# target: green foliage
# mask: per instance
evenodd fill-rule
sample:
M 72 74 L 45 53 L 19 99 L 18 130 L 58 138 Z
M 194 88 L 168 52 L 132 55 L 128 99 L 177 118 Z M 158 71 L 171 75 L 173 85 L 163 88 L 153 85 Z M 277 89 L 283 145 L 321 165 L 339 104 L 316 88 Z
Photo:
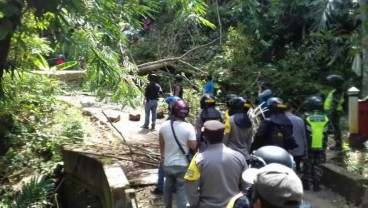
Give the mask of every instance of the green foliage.
M 51 174 L 56 163 L 61 161 L 61 150 L 63 145 L 68 144 L 80 143 L 84 135 L 84 131 L 81 112 L 60 103 L 55 99 L 55 93 L 59 92 L 59 86 L 56 81 L 39 75 L 25 73 L 18 74 L 12 79 L 9 74 L 4 77 L 4 87 L 7 91 L 7 95 L 12 96 L 7 99 L 7 102 L 0 103 L 0 120 L 6 116 L 12 116 L 13 124 L 9 126 L 3 139 L 8 141 L 10 147 L 0 161 L 0 179 L 3 183 L 0 191 L 9 193 L 8 200 L 2 198 L 2 203 L 6 203 L 13 199 L 18 202 L 11 207 L 28 207 L 32 205 L 36 206 L 36 201 L 31 201 L 27 202 L 26 198 L 33 194 L 35 190 L 42 196 L 46 197 L 45 192 L 40 192 L 40 189 L 30 189 L 31 191 L 24 192 L 25 196 L 19 197 L 19 202 L 9 188 L 11 184 L 3 182 L 6 181 L 17 182 L 23 176 L 42 173 L 43 174 Z M 37 205 L 44 206 L 48 206 L 42 198 L 37 198 L 38 195 L 32 198 L 37 201 Z M 39 185 L 44 186 L 46 182 L 43 182 Z M 31 187 L 37 184 L 34 181 Z M 24 203 L 29 203 L 28 206 L 24 206 Z
M 215 80 L 225 94 L 231 92 L 245 96 L 249 99 L 252 99 L 253 93 L 257 88 L 257 82 L 259 79 L 259 71 L 261 71 L 256 64 L 254 57 L 253 47 L 249 37 L 240 33 L 234 28 L 229 28 L 227 35 L 226 41 L 222 48 L 221 52 L 215 55 L 206 67 L 207 70 L 214 76 Z
M 289 46 L 285 46 L 285 56 L 283 59 L 279 60 L 276 66 L 282 74 L 274 81 L 277 88 L 275 90 L 278 94 L 283 96 L 292 103 L 299 104 L 308 96 L 313 95 L 326 95 L 329 89 L 326 82 L 326 77 L 330 74 L 340 74 L 347 78 L 345 89 L 355 83 L 356 83 L 356 77 L 350 69 L 353 55 L 349 55 L 354 53 L 355 42 L 353 38 L 348 41 L 334 31 L 322 31 L 320 32 L 311 34 L 308 38 L 306 38 L 301 46 L 297 48 Z
M 48 71 L 63 70 L 71 68 L 77 65 L 77 62 L 75 61 L 63 62 L 65 63 L 61 64 L 50 67 L 48 62 L 47 61 L 42 55 L 38 55 L 38 57 L 31 58 L 36 67 L 41 70 Z
M 145 63 L 149 61 L 153 61 L 159 58 L 157 54 L 156 55 L 157 51 L 155 47 L 156 45 L 154 41 L 153 41 L 149 38 L 145 38 L 131 45 L 131 52 L 132 56 L 137 64 Z M 153 37 L 155 36 L 154 34 Z
M 193 23 L 202 24 L 211 28 L 214 29 L 217 27 L 212 23 L 204 18 L 206 14 L 207 6 L 206 2 L 202 0 L 174 0 L 172 1 L 167 1 L 169 6 L 179 6 L 180 8 L 177 13 L 178 20 L 185 22 L 189 22 L 188 21 Z
M 145 0 L 141 1 L 131 0 L 118 3 L 112 0 L 106 1 L 94 0 L 86 1 L 67 1 L 63 2 L 53 1 L 46 5 L 33 1 L 27 1 L 28 4 L 19 4 L 16 10 L 10 9 L 13 4 L 1 3 L 6 6 L 4 10 L 0 10 L 2 15 L 9 19 L 13 15 L 18 19 L 22 19 L 21 24 L 14 22 L 8 25 L 12 29 L 20 26 L 13 38 L 9 58 L 13 63 L 22 64 L 26 63 L 32 58 L 30 54 L 50 55 L 50 50 L 44 50 L 46 46 L 51 46 L 56 50 L 68 53 L 69 58 L 73 60 L 85 59 L 91 89 L 96 90 L 100 96 L 104 96 L 109 92 L 113 92 L 117 102 L 135 98 L 140 92 L 134 81 L 140 78 L 135 76 L 136 68 L 131 62 L 127 53 L 127 38 L 123 31 L 122 24 L 139 28 L 142 26 L 141 19 L 144 15 L 153 18 L 153 13 L 157 12 L 163 5 L 176 13 L 178 18 L 185 22 L 200 23 L 211 27 L 215 26 L 204 18 L 206 11 L 206 3 L 202 0 L 178 1 L 159 1 Z M 39 35 L 40 30 L 48 30 L 47 41 L 41 43 L 40 48 L 32 48 L 31 54 L 26 52 L 27 47 L 22 40 L 25 39 L 27 44 L 30 36 L 35 40 Z M 5 35 L 15 31 L 3 28 Z M 51 68 L 43 63 L 41 68 Z M 126 102 L 122 105 L 133 104 L 130 102 Z M 28 64 L 26 70 L 32 66 Z
M 366 177 L 368 176 L 367 161 L 367 156 L 368 156 L 366 152 L 357 151 L 351 152 L 353 151 L 344 151 L 342 154 L 342 159 L 344 164 L 339 164 L 346 166 L 347 169 L 352 172 L 363 176 Z
M 55 15 L 51 13 L 46 13 L 40 17 L 36 17 L 33 12 L 28 11 L 23 14 L 21 31 L 14 33 L 11 44 L 11 47 L 9 52 L 8 61 L 18 68 L 14 68 L 22 72 L 27 71 L 34 69 L 34 66 L 32 60 L 39 55 L 48 55 L 54 51 L 50 46 L 50 40 L 38 34 L 40 30 L 46 30 L 50 25 L 50 21 L 54 19 Z
M 5 76 L 3 81 L 4 85 L 4 89 L 8 97 L 7 102 L 0 102 L 0 114 L 6 112 L 10 113 L 14 115 L 21 112 L 28 114 L 30 113 L 37 117 L 43 114 L 52 112 L 52 107 L 56 99 L 52 96 L 58 91 L 58 82 L 52 79 L 48 79 L 39 75 L 34 74 L 30 73 L 26 73 L 18 74 L 16 71 L 16 75 L 12 77 L 9 75 Z
M 184 95 L 184 100 L 189 104 L 190 108 L 190 113 L 188 119 L 190 123 L 194 124 L 201 110 L 200 108 L 200 104 L 201 94 L 200 94 L 192 89 L 186 89 Z
M 226 93 L 233 92 L 246 96 L 254 102 L 257 98 L 257 81 L 269 80 L 273 82 L 274 86 L 273 90 L 274 94 L 290 102 L 296 107 L 303 101 L 306 96 L 315 94 L 322 95 L 326 93 L 328 89 L 324 78 L 329 74 L 334 73 L 340 74 L 348 79 L 347 86 L 352 84 L 357 85 L 357 80 L 350 70 L 353 57 L 360 53 L 359 35 L 354 27 L 347 27 L 355 24 L 354 16 L 357 12 L 357 7 L 350 1 L 287 1 L 259 2 L 261 1 L 232 1 L 221 5 L 231 9 L 225 10 L 221 16 L 229 29 L 227 32 L 226 41 L 221 51 L 217 51 L 214 57 L 205 68 L 214 75 L 215 79 Z M 319 24 L 317 20 L 322 16 L 327 17 L 325 30 L 316 31 L 312 25 Z
M 12 207 L 16 208 L 33 207 L 49 207 L 50 205 L 49 198 L 54 188 L 54 185 L 52 181 L 43 177 L 34 177 L 27 183 L 23 186 L 21 191 L 20 192 L 14 200 L 11 206 Z
M 2 0 L 1 2 L 0 0 L 0 5 L 1 11 L 0 9 L 1 15 L 2 23 L 0 26 L 0 40 L 2 40 L 8 35 L 14 33 L 15 26 L 17 18 L 17 17 L 22 11 L 23 3 L 24 5 L 23 1 L 16 1 Z

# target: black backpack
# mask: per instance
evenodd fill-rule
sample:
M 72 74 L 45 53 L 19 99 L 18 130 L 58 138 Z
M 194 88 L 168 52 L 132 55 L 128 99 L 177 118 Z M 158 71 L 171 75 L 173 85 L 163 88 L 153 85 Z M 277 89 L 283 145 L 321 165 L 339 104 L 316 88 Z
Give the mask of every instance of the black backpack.
M 213 108 L 209 108 L 205 109 L 201 112 L 200 117 L 203 123 L 204 123 L 209 120 L 217 120 L 221 122 L 223 122 L 222 116 L 220 112 L 217 109 Z
M 294 138 L 292 129 L 292 125 L 282 125 L 273 123 L 271 133 L 272 141 L 274 145 L 284 148 L 286 150 L 291 150 L 297 148 L 298 146 Z
M 223 122 L 223 120 L 222 116 L 220 112 L 214 108 L 207 108 L 202 111 L 200 115 L 200 118 L 203 124 L 207 121 L 212 120 L 219 120 L 217 121 Z M 204 150 L 204 149 L 207 145 L 207 143 L 203 136 L 203 132 L 201 132 L 199 140 L 197 137 L 198 147 L 200 150 Z

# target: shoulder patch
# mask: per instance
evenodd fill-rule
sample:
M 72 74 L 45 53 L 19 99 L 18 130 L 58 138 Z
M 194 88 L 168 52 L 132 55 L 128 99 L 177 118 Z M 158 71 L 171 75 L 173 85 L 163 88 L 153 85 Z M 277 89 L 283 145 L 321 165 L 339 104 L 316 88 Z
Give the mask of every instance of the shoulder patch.
M 194 181 L 199 179 L 200 175 L 200 171 L 197 165 L 197 160 L 202 157 L 201 156 L 200 153 L 196 153 L 193 157 L 190 164 L 184 177 L 184 179 L 191 181 Z

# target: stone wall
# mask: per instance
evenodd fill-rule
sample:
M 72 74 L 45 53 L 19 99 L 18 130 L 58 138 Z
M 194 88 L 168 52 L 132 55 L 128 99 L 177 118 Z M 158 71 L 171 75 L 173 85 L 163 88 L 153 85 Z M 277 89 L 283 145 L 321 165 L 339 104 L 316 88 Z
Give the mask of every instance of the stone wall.
M 104 164 L 101 158 L 99 158 L 64 149 L 63 152 L 64 170 L 65 174 L 65 180 L 62 193 L 61 192 L 65 207 L 81 208 L 85 208 L 87 204 L 97 204 L 105 208 L 137 208 L 134 190 L 130 188 L 129 182 L 119 164 Z M 76 186 L 84 187 L 81 189 Z
M 332 189 L 333 191 L 338 193 L 345 197 L 349 201 L 354 203 L 358 206 L 364 207 L 368 207 L 368 199 L 367 201 L 368 193 L 367 189 L 368 185 L 368 179 L 360 175 L 351 172 L 341 167 L 331 163 L 327 163 L 323 165 L 323 183 L 328 187 Z

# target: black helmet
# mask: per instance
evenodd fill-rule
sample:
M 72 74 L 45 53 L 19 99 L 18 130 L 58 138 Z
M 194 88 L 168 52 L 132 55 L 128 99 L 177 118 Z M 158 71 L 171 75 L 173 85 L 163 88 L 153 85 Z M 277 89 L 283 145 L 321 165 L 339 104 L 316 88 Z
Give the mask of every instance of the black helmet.
M 206 109 L 208 107 L 215 106 L 216 102 L 213 97 L 207 94 L 206 94 L 204 95 L 203 95 L 200 101 L 200 108 L 202 109 Z
M 344 78 L 340 75 L 336 75 L 335 74 L 327 76 L 327 78 L 326 78 L 330 86 L 331 85 L 333 87 L 337 88 L 341 87 L 344 82 Z
M 149 74 L 148 76 L 148 80 L 152 82 L 157 82 L 158 80 L 158 76 L 155 74 Z
M 187 117 L 189 114 L 189 105 L 183 100 L 177 100 L 172 103 L 171 111 L 171 115 L 178 117 L 183 118 Z
M 306 99 L 305 103 L 307 110 L 313 111 L 314 110 L 323 110 L 323 99 L 321 97 L 317 96 L 311 96 Z
M 183 81 L 183 77 L 180 75 L 176 75 L 175 77 L 175 81 L 178 82 L 182 82 Z
M 264 146 L 255 151 L 251 156 L 250 167 L 256 168 L 260 168 L 268 164 L 272 163 L 276 163 L 281 164 L 293 169 L 294 167 L 294 161 L 291 155 L 284 149 L 280 147 L 276 146 L 270 146 L 272 145 L 268 146 Z
M 283 110 L 284 110 L 288 107 L 287 106 L 283 101 L 283 100 L 277 97 L 272 97 L 267 100 L 267 105 L 270 110 L 270 111 L 274 111 L 278 109 Z
M 266 81 L 262 82 L 262 87 L 266 89 L 268 89 L 272 87 L 272 82 L 270 81 Z
M 232 114 L 236 112 L 247 112 L 251 106 L 250 102 L 245 99 L 242 97 L 237 97 L 230 99 L 228 103 L 229 103 L 230 114 Z
M 228 108 L 229 106 L 229 101 L 233 98 L 235 98 L 239 96 L 235 94 L 227 94 L 225 97 L 225 102 Z

